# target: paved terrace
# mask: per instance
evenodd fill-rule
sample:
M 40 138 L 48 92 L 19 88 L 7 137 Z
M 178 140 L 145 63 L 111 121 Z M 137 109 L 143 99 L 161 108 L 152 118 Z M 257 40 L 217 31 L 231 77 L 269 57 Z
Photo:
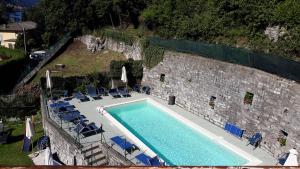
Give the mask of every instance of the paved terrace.
M 183 109 L 176 105 L 168 105 L 167 101 L 158 98 L 153 96 L 143 94 L 135 93 L 131 93 L 132 96 L 127 98 L 113 98 L 110 96 L 103 96 L 101 100 L 94 100 L 89 97 L 90 101 L 85 102 L 81 102 L 74 98 L 68 102 L 76 107 L 75 109 L 79 110 L 82 115 L 86 116 L 89 122 L 93 122 L 99 127 L 103 125 L 104 132 L 103 135 L 99 134 L 84 138 L 79 139 L 80 143 L 84 146 L 88 146 L 89 144 L 101 141 L 101 140 L 112 146 L 112 148 L 122 154 L 125 152 L 116 145 L 113 145 L 110 138 L 116 136 L 125 136 L 123 132 L 121 131 L 105 117 L 95 109 L 99 106 L 107 106 L 141 99 L 150 98 L 156 101 L 181 115 L 182 116 L 204 128 L 218 136 L 222 137 L 228 142 L 234 145 L 257 158 L 263 162 L 259 165 L 267 165 L 269 166 L 277 164 L 277 160 L 270 154 L 263 150 L 259 148 L 253 150 L 252 146 L 247 146 L 247 139 L 239 139 L 230 134 L 226 132 L 221 128 L 215 125 L 201 117 L 195 115 Z M 66 123 L 62 122 L 62 128 L 69 133 L 73 137 L 78 139 L 77 135 L 73 130 L 75 126 L 71 123 Z M 138 150 L 131 154 L 127 154 L 126 158 L 136 164 L 141 165 L 134 157 L 142 152 Z M 50 117 L 56 121 L 60 125 L 61 122 L 59 118 L 54 115 L 55 114 L 50 113 Z M 135 143 L 129 138 L 125 138 L 132 143 Z

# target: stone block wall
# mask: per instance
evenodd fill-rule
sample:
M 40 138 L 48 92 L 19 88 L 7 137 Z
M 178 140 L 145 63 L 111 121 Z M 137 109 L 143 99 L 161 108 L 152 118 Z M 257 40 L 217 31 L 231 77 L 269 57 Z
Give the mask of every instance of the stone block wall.
M 227 122 L 235 123 L 245 130 L 245 137 L 260 131 L 263 135 L 262 147 L 270 152 L 276 157 L 280 154 L 294 147 L 300 152 L 300 84 L 262 71 L 251 68 L 209 59 L 203 57 L 180 53 L 170 52 L 165 52 L 164 60 L 155 67 L 150 70 L 144 70 L 143 84 L 148 84 L 153 88 L 152 94 L 167 100 L 169 95 L 176 95 L 176 104 L 197 115 L 203 115 L 213 121 L 217 121 L 224 125 Z M 252 104 L 243 103 L 246 92 L 254 93 Z M 288 134 L 285 146 L 281 146 L 278 140 L 282 135 L 281 129 Z M 165 74 L 164 82 L 161 82 L 161 75 Z

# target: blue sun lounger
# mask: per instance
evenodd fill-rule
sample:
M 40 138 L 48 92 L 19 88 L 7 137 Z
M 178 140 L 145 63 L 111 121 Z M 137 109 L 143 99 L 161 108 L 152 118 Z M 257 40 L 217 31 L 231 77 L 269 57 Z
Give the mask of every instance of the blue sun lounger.
M 225 130 L 237 137 L 241 138 L 244 132 L 245 131 L 236 126 L 232 124 L 228 123 L 226 123 L 224 127 L 224 131 Z
M 107 89 L 103 87 L 100 87 L 96 90 L 98 90 L 98 94 L 102 96 L 107 96 Z
M 255 134 L 247 140 L 249 141 L 248 146 L 250 144 L 254 146 L 256 148 L 259 144 L 259 143 L 262 139 L 262 135 L 259 133 L 255 133 Z
M 80 112 L 76 110 L 74 111 L 72 111 L 60 114 L 60 116 L 62 120 L 70 122 L 76 119 L 77 118 L 79 118 L 80 114 Z
M 97 127 L 95 124 L 96 123 L 91 123 L 87 125 L 86 123 L 82 122 L 81 122 L 77 124 L 74 130 L 76 133 L 80 134 L 85 137 L 91 136 L 99 133 L 103 132 L 102 128 Z
M 23 140 L 23 144 L 22 151 L 25 152 L 29 152 L 31 148 L 31 140 L 27 137 L 25 136 Z
M 130 153 L 132 153 L 132 151 L 134 151 L 137 147 L 133 144 L 127 141 L 119 136 L 114 136 L 116 137 L 112 137 L 111 140 L 120 147 L 124 150 L 125 150 Z
M 129 90 L 124 87 L 119 87 L 118 89 L 118 93 L 124 97 L 130 97 L 131 96 L 128 91 Z
M 74 92 L 74 97 L 82 102 L 88 101 L 91 100 L 80 92 L 76 92 L 75 94 Z
M 69 102 L 65 102 L 61 101 L 62 102 L 58 102 L 56 103 L 50 104 L 50 108 L 54 109 L 58 109 L 63 107 L 70 106 Z
M 143 153 L 140 154 L 135 157 L 137 159 L 145 165 L 148 166 L 164 166 L 164 163 L 160 162 L 159 158 L 157 156 L 152 158 Z
M 93 98 L 93 99 L 98 100 L 102 98 L 97 94 L 97 92 L 96 88 L 95 88 L 91 85 L 87 85 L 86 88 L 87 94 Z
M 109 93 L 112 97 L 116 98 L 120 98 L 121 97 L 118 92 L 117 89 L 109 89 Z
M 133 87 L 133 91 L 140 93 L 141 91 L 141 86 L 137 84 L 136 83 Z

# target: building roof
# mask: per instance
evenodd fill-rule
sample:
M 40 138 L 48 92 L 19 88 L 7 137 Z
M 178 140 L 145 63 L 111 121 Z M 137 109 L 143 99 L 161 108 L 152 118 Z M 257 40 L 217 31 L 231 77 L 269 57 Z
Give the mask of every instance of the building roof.
M 38 25 L 34 22 L 30 21 L 26 21 L 24 22 L 18 22 L 7 24 L 0 25 L 0 32 L 22 32 L 24 27 L 25 30 L 31 30 L 36 28 L 37 26 Z

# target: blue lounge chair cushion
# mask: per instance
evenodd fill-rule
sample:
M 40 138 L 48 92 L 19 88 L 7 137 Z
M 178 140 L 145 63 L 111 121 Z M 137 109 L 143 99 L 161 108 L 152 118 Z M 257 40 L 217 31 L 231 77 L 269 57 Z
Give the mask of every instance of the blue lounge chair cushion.
M 110 89 L 109 92 L 110 95 L 114 97 L 120 97 L 119 93 L 118 93 L 117 89 Z
M 114 136 L 116 137 L 112 137 L 111 140 L 118 145 L 123 149 L 126 150 L 130 150 L 134 148 L 134 145 L 124 139 L 119 136 Z
M 127 89 L 123 87 L 119 87 L 121 88 L 118 88 L 118 93 L 124 97 L 130 97 L 130 95 Z
M 71 105 L 68 103 L 70 102 L 58 102 L 56 103 L 50 104 L 50 108 L 57 109 Z
M 86 87 L 87 93 L 89 96 L 94 97 L 98 97 L 97 91 L 96 88 L 95 88 L 92 86 L 91 85 L 87 85 Z
M 76 110 L 75 111 L 71 111 L 66 113 L 61 114 L 60 116 L 62 119 L 63 120 L 68 121 L 72 121 L 80 116 L 80 112 Z
M 133 90 L 136 92 L 140 93 L 141 92 L 141 88 L 140 90 L 141 86 L 137 84 L 133 86 Z

